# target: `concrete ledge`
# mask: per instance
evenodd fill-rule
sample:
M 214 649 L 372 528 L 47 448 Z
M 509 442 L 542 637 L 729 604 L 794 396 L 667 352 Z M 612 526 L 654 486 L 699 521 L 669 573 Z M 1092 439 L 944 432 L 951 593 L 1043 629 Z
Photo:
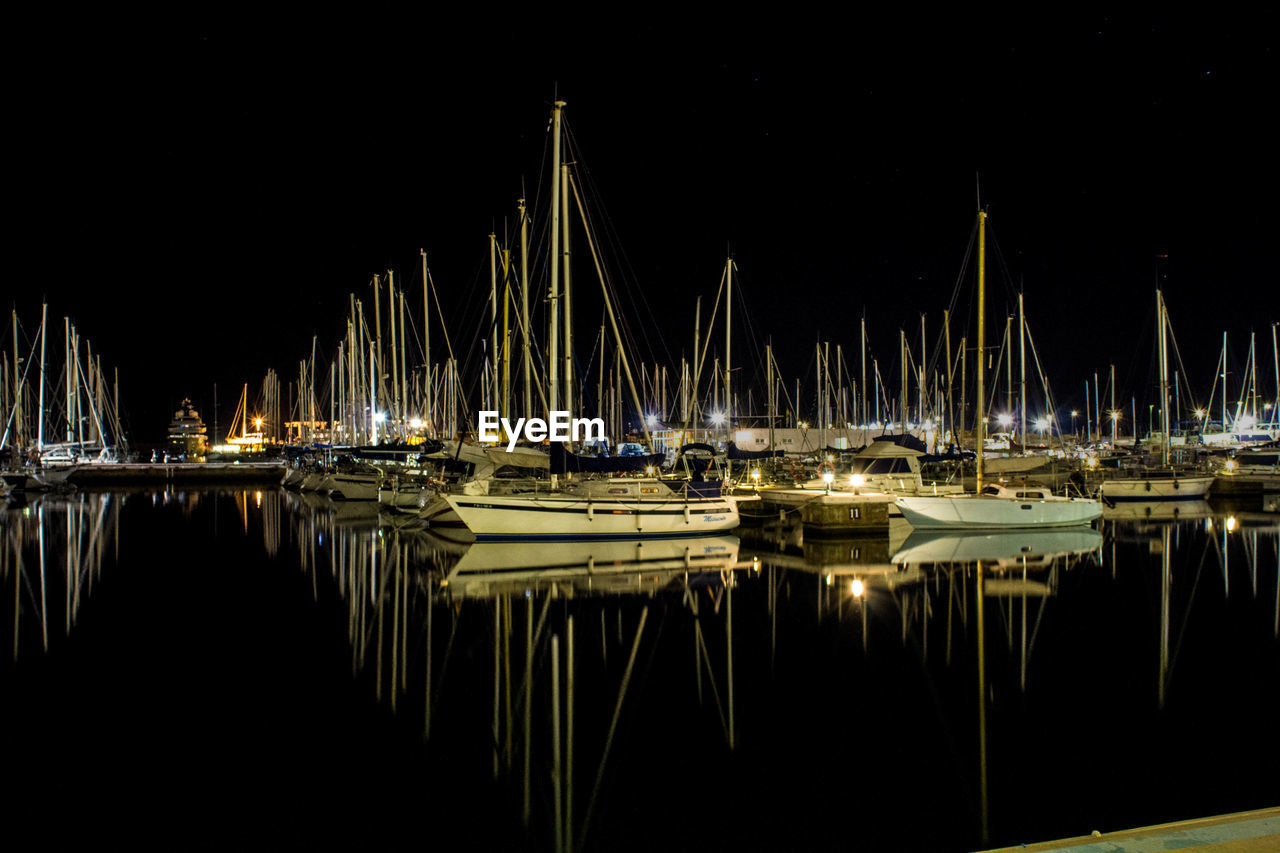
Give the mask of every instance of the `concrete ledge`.
M 1069 851 L 1073 853 L 1151 853 L 1169 850 L 1204 850 L 1258 853 L 1280 850 L 1280 806 L 1266 809 L 1204 818 L 1055 841 L 999 848 L 986 853 L 1011 853 L 1015 851 Z

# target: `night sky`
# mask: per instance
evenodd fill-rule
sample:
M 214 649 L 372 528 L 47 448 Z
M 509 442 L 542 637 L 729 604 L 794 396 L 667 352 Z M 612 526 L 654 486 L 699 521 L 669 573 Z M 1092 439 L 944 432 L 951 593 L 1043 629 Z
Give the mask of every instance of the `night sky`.
M 629 316 L 647 359 L 691 353 L 694 297 L 713 300 L 726 251 L 735 255 L 747 312 L 734 348 L 741 381 L 755 377 L 765 335 L 773 335 L 785 377 L 813 386 L 813 342 L 842 343 L 856 372 L 857 324 L 864 311 L 882 372 L 896 390 L 897 329 L 905 326 L 917 350 L 921 311 L 934 338 L 961 268 L 980 197 L 991 213 L 990 334 L 998 337 L 1015 288 L 1024 288 L 1032 330 L 1064 416 L 1082 403 L 1084 377 L 1115 362 L 1122 399 L 1147 395 L 1153 376 L 1154 284 L 1162 274 L 1175 333 L 1194 385 L 1206 397 L 1224 329 L 1232 338 L 1234 369 L 1242 368 L 1250 329 L 1264 346 L 1263 394 L 1273 396 L 1269 324 L 1280 319 L 1276 282 L 1275 17 L 941 19 L 921 9 L 915 17 L 795 15 L 717 21 L 652 10 L 583 12 L 557 30 L 532 18 L 382 19 L 219 17 L 32 24 L 7 33 L 8 303 L 16 304 L 27 335 L 34 335 L 43 294 L 58 325 L 67 313 L 121 376 L 122 404 L 136 441 L 161 439 L 174 405 L 187 394 L 208 410 L 215 381 L 224 425 L 243 381 L 255 393 L 268 366 L 290 380 L 317 333 L 326 358 L 342 330 L 348 293 L 368 294 L 371 275 L 394 267 L 421 317 L 418 248 L 426 247 L 456 347 L 473 353 L 488 287 L 488 233 L 513 225 L 520 188 L 546 205 L 547 115 L 558 91 L 594 209 L 612 233 L 606 257 L 615 281 L 634 296 Z M 600 319 L 598 291 L 581 237 L 575 235 L 580 347 L 592 345 Z M 971 309 L 972 273 L 956 309 Z

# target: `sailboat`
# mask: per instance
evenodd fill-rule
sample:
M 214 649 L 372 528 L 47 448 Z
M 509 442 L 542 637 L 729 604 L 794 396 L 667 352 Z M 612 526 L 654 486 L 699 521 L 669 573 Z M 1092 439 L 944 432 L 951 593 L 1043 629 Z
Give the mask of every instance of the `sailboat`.
M 1161 291 L 1157 288 L 1156 295 L 1159 355 L 1161 426 L 1161 468 L 1145 471 L 1142 476 L 1111 479 L 1103 482 L 1099 495 L 1107 502 L 1126 501 L 1203 501 L 1215 479 L 1212 475 L 1191 475 L 1170 466 L 1170 426 L 1166 335 L 1168 328 L 1167 310 Z
M 452 520 L 454 514 L 479 539 L 537 539 L 560 538 L 623 539 L 704 535 L 732 530 L 740 524 L 736 497 L 706 494 L 694 484 L 672 484 L 654 477 L 558 481 L 559 472 L 553 468 L 549 488 L 534 480 L 529 489 L 500 495 L 481 482 L 466 492 L 441 495 L 451 514 L 438 502 L 425 508 L 422 514 L 434 523 Z M 564 351 L 560 347 L 560 279 L 562 214 L 567 248 L 570 192 L 582 207 L 567 165 L 561 163 L 561 133 L 563 100 L 556 100 L 552 116 L 551 235 L 547 410 L 554 413 L 562 402 L 570 406 L 572 371 L 568 276 L 566 265 L 565 290 Z M 614 307 L 602 277 L 601 281 L 603 302 L 637 411 L 641 410 Z M 566 380 L 561 397 L 561 373 Z M 641 420 L 647 438 L 650 431 Z
M 1087 524 L 1101 515 L 1103 506 L 1096 500 L 1055 496 L 1048 489 L 1036 486 L 1007 487 L 1001 484 L 982 484 L 985 429 L 984 369 L 978 371 L 976 457 L 977 463 L 976 494 L 944 496 L 898 496 L 896 503 L 903 515 L 912 526 L 919 529 L 967 528 L 972 529 L 1045 527 L 1066 527 Z M 985 342 L 985 251 L 986 211 L 978 211 L 978 353 L 983 353 Z

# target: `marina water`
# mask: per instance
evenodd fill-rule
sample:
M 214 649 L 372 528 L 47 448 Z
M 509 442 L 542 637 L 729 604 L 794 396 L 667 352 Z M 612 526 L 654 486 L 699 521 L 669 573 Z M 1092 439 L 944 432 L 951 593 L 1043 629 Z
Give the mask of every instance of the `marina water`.
M 1280 798 L 1280 644 L 1279 515 L 1263 507 L 1103 519 L 1095 539 L 1061 553 L 988 549 L 979 572 L 971 542 L 813 539 L 780 524 L 741 528 L 732 536 L 626 544 L 467 545 L 367 504 L 340 504 L 279 491 L 209 490 L 36 496 L 3 508 L 3 747 L 11 785 L 5 809 L 11 839 L 126 841 L 136 847 L 276 847 L 345 842 L 373 848 L 522 849 L 980 849 L 1268 806 Z

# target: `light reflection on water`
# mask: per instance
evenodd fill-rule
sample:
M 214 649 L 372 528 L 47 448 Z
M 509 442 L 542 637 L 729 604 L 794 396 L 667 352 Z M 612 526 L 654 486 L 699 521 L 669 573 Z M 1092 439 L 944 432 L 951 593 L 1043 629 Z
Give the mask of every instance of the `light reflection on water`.
M 351 676 L 424 744 L 421 773 L 463 773 L 459 786 L 519 827 L 511 845 L 551 849 L 642 848 L 678 836 L 681 846 L 732 841 L 758 846 L 835 847 L 849 840 L 841 811 L 857 813 L 858 837 L 874 848 L 955 849 L 1038 840 L 1254 807 L 1280 795 L 1276 780 L 1257 770 L 1280 759 L 1280 743 L 1262 728 L 1227 739 L 1209 756 L 1174 758 L 1170 744 L 1200 739 L 1204 726 L 1228 721 L 1227 708 L 1264 720 L 1277 714 L 1280 564 L 1275 513 L 1217 513 L 1204 505 L 1127 506 L 1091 530 L 942 535 L 895 528 L 888 539 L 808 539 L 793 525 L 741 528 L 738 535 L 637 543 L 469 543 L 464 533 L 427 530 L 412 516 L 276 491 L 128 495 L 196 517 L 213 513 L 215 537 L 261 537 L 266 559 L 302 570 L 317 604 L 337 596 Z M 56 654 L 120 542 L 120 515 L 121 495 L 83 494 L 5 508 L 3 573 L 15 655 Z M 696 809 L 639 808 L 673 791 L 695 794 Z M 1098 767 L 1114 768 L 1114 778 L 1096 779 Z M 1224 770 L 1235 784 L 1213 790 Z M 798 809 L 823 805 L 802 821 Z

